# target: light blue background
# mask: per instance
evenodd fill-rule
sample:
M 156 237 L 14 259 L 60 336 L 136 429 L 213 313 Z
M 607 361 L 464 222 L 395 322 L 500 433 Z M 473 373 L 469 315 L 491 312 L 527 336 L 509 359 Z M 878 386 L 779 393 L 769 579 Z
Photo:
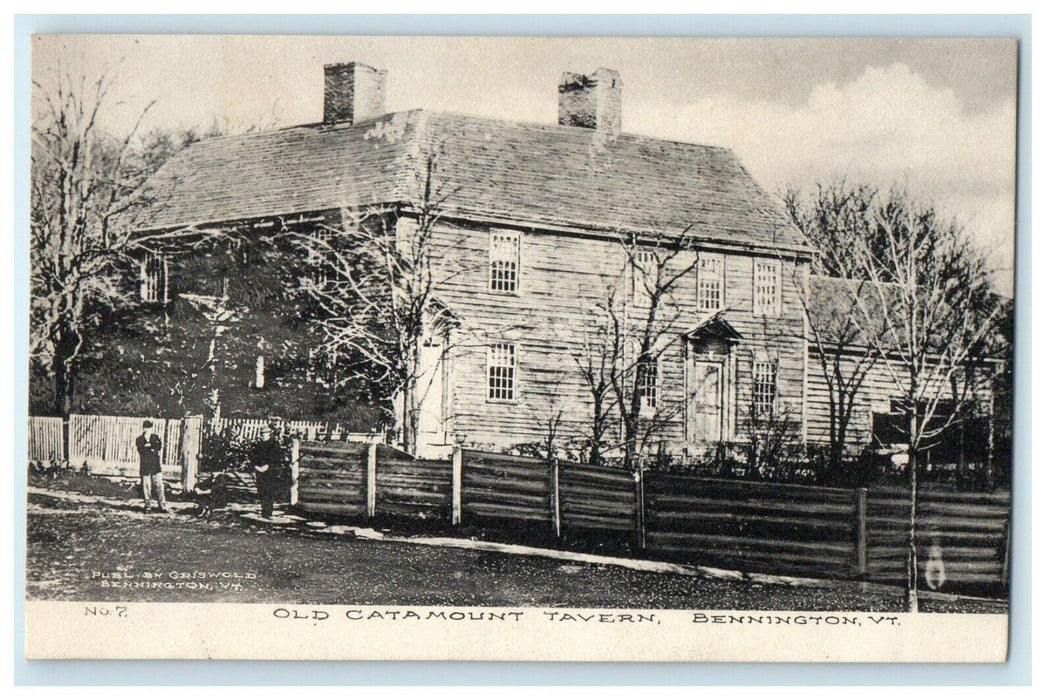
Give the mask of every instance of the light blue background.
M 1027 15 L 994 15 L 636 16 L 522 16 L 161 15 L 17 15 L 14 24 L 14 175 L 14 248 L 9 270 L 14 284 L 13 307 L 19 310 L 12 356 L 17 359 L 12 386 L 27 387 L 28 232 L 29 112 L 30 35 L 34 33 L 141 33 L 529 35 L 708 36 L 1011 36 L 1020 39 L 1020 80 L 1016 274 L 1016 380 L 1014 450 L 1012 586 L 1010 612 L 1010 659 L 1009 664 L 971 665 L 706 664 L 578 663 L 332 662 L 26 661 L 24 655 L 25 471 L 13 468 L 14 520 L 14 675 L 16 684 L 182 685 L 331 684 L 652 684 L 797 685 L 1030 684 L 1031 676 L 1032 593 L 1031 588 L 1031 240 L 1031 18 Z M 11 465 L 24 465 L 27 397 L 23 392 L 11 401 L 10 425 L 15 425 Z M 968 638 L 954 641 L 968 646 Z

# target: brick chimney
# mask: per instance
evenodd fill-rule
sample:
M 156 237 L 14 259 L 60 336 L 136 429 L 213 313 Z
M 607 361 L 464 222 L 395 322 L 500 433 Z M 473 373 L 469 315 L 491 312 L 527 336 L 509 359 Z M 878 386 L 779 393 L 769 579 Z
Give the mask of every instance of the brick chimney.
M 618 71 L 605 68 L 599 68 L 590 75 L 586 75 L 569 72 L 563 74 L 559 88 L 559 125 L 588 128 L 615 134 L 621 131 L 621 98 L 622 82 Z
M 359 123 L 385 114 L 387 72 L 361 63 L 351 62 L 324 65 L 325 77 L 323 123 L 330 124 L 344 122 Z

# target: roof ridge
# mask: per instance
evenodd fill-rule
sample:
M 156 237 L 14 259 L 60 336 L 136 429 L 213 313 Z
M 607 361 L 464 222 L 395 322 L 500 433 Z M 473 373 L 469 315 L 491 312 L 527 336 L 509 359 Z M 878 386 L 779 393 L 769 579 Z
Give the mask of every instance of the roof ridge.
M 357 123 L 343 122 L 332 124 L 321 122 L 312 122 L 280 126 L 273 129 L 207 136 L 194 142 L 191 146 L 206 142 L 211 143 L 233 139 L 263 137 L 271 135 L 300 130 L 325 131 L 334 131 L 363 128 L 386 119 L 402 115 L 420 115 L 427 117 L 449 118 L 490 123 L 507 128 L 522 127 L 576 134 L 589 135 L 596 134 L 596 130 L 573 126 L 532 121 L 505 119 L 450 110 L 435 110 L 423 108 L 415 108 L 385 113 Z M 735 154 L 734 150 L 728 146 L 669 138 L 632 132 L 620 131 L 611 135 L 616 138 L 645 142 L 668 144 Z
M 323 125 L 317 123 L 203 139 L 172 157 L 150 180 L 167 192 L 143 221 L 153 227 L 179 226 L 189 221 L 230 221 L 248 218 L 260 212 L 319 210 L 361 197 L 402 199 L 420 165 L 419 154 L 429 148 L 441 148 L 448 167 L 443 170 L 455 193 L 448 205 L 498 213 L 506 218 L 546 225 L 622 228 L 681 227 L 688 220 L 700 224 L 695 233 L 706 240 L 797 251 L 803 238 L 772 196 L 757 182 L 730 148 L 623 133 L 609 139 L 592 129 L 421 109 L 387 113 L 357 124 Z

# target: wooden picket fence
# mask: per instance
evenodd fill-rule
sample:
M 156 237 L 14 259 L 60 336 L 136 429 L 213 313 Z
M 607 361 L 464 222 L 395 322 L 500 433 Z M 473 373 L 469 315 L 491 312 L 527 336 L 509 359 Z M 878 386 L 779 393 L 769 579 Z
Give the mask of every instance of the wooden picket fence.
M 894 583 L 905 581 L 908 551 L 909 498 L 905 489 L 882 487 L 853 490 L 671 475 L 644 471 L 631 474 L 611 468 L 455 449 L 451 460 L 420 460 L 384 445 L 298 442 L 294 442 L 293 501 L 306 511 L 366 518 L 388 515 L 437 520 L 452 523 L 499 521 L 547 526 L 556 541 L 574 533 L 599 535 L 632 542 L 638 551 L 654 556 L 749 571 Z M 920 567 L 940 570 L 947 587 L 980 584 L 1005 590 L 1008 574 L 1009 494 L 921 491 L 917 534 Z
M 139 456 L 135 444 L 136 438 L 141 434 L 144 420 L 150 420 L 162 441 L 162 473 L 166 479 L 180 481 L 185 488 L 191 488 L 195 482 L 201 441 L 202 418 L 188 417 L 180 419 L 168 419 L 157 417 L 132 417 L 71 414 L 68 421 L 69 464 L 76 468 L 85 468 L 92 473 L 116 476 L 137 477 L 139 473 Z
M 265 430 L 275 421 L 294 437 L 308 441 L 332 441 L 365 442 L 372 438 L 372 434 L 350 432 L 340 424 L 320 421 L 295 421 L 259 419 L 224 418 L 208 421 L 208 429 L 214 433 L 228 432 L 239 438 L 247 440 L 261 440 Z
M 54 462 L 63 463 L 67 461 L 65 442 L 65 431 L 63 418 L 57 417 L 30 417 L 28 423 L 28 459 L 33 462 L 47 463 Z
M 66 421 L 58 417 L 29 417 L 27 454 L 29 461 L 67 463 L 74 468 L 86 468 L 90 473 L 111 476 L 137 477 L 139 472 L 139 457 L 134 442 L 141 433 L 144 420 L 150 419 L 162 441 L 162 473 L 166 479 L 180 481 L 185 489 L 192 488 L 196 482 L 202 442 L 202 432 L 206 430 L 218 433 L 223 431 L 245 440 L 260 440 L 271 420 L 230 418 L 207 422 L 197 416 L 173 419 L 150 416 L 116 416 L 72 414 Z M 350 432 L 338 424 L 313 421 L 279 421 L 293 435 L 304 439 L 361 442 L 384 437 Z

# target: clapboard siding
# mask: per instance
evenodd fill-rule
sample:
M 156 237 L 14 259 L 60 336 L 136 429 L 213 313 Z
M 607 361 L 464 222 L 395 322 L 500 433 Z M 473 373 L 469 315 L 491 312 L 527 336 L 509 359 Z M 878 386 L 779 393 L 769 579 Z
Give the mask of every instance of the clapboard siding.
M 890 399 L 906 395 L 903 389 L 908 383 L 907 367 L 878 359 L 867 372 L 856 396 L 852 413 L 850 417 L 846 444 L 850 453 L 858 452 L 868 445 L 871 439 L 873 413 L 888 413 L 890 406 Z M 830 393 L 819 352 L 813 347 L 809 353 L 807 386 L 808 400 L 806 440 L 812 444 L 828 445 L 830 425 Z M 977 397 L 982 405 L 986 406 L 991 398 L 991 370 L 985 370 L 979 377 L 975 389 Z M 860 358 L 846 355 L 840 362 L 846 375 L 854 371 Z M 946 388 L 944 396 L 950 397 L 950 387 Z M 832 363 L 827 371 L 833 372 Z
M 489 292 L 489 227 L 445 222 L 434 233 L 438 245 L 457 252 L 443 257 L 437 294 L 457 315 L 460 324 L 452 339 L 453 390 L 450 417 L 454 433 L 470 445 L 489 448 L 539 441 L 550 416 L 560 414 L 559 439 L 563 442 L 586 436 L 590 422 L 590 396 L 575 359 L 585 357 L 587 339 L 596 337 L 596 324 L 602 321 L 602 303 L 613 284 L 624 290 L 625 255 L 620 242 L 531 229 L 521 229 L 520 288 L 516 295 Z M 737 363 L 736 425 L 743 425 L 749 409 L 753 357 L 763 356 L 779 360 L 779 404 L 791 421 L 800 422 L 804 372 L 801 305 L 793 282 L 795 274 L 806 274 L 805 265 L 783 260 L 782 314 L 776 318 L 761 318 L 753 315 L 753 256 L 744 250 L 725 251 L 726 320 L 743 336 Z M 685 351 L 681 337 L 709 315 L 697 310 L 696 280 L 693 271 L 680 280 L 675 293 L 677 304 L 682 310 L 664 341 L 672 341 L 660 359 L 659 400 L 677 413 L 661 436 L 675 450 L 684 443 Z M 500 341 L 516 344 L 518 370 L 515 402 L 487 401 L 486 368 L 487 344 Z M 695 251 L 685 251 L 678 263 L 685 265 L 693 263 Z

